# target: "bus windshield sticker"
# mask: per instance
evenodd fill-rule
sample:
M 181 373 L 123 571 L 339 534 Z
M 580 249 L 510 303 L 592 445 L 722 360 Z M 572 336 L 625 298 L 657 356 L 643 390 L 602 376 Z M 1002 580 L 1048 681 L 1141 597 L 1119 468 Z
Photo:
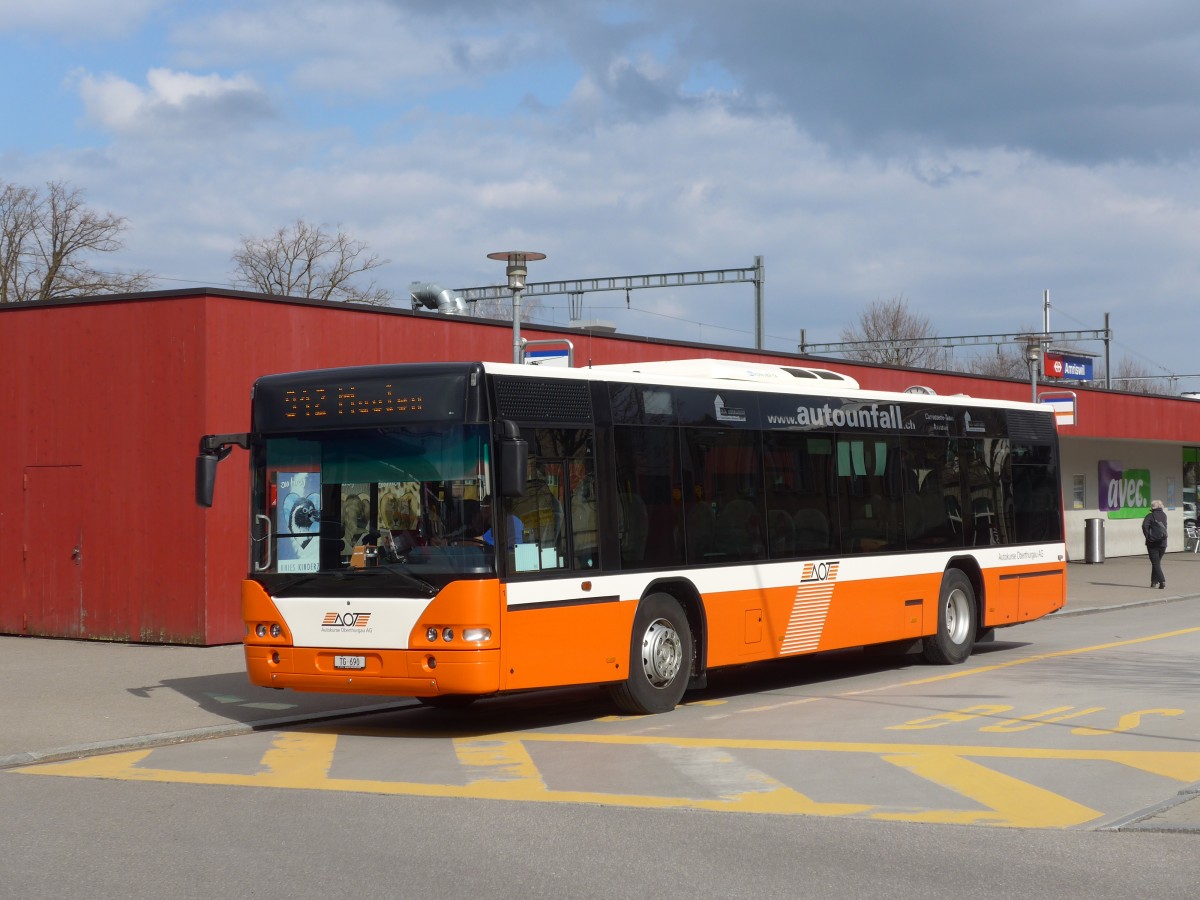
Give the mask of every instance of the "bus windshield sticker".
M 319 542 L 317 538 L 320 526 L 321 477 L 319 472 L 279 472 L 277 481 L 279 498 L 277 528 L 277 570 L 281 573 L 314 572 L 319 570 Z

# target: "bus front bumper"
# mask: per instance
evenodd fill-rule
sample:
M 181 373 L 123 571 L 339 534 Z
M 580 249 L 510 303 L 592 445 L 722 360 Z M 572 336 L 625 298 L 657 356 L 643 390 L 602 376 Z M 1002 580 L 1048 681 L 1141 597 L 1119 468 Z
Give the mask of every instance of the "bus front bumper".
M 422 697 L 450 695 L 488 695 L 499 691 L 500 650 L 441 651 L 413 650 L 379 650 L 261 646 L 246 644 L 245 654 L 249 679 L 255 685 L 312 692 Z M 362 664 L 360 668 L 341 668 L 340 663 Z

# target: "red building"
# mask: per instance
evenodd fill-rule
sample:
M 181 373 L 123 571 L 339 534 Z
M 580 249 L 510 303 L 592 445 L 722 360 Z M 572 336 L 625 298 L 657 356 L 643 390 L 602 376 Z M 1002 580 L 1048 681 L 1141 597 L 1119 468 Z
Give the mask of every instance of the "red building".
M 204 289 L 0 307 L 0 350 L 7 387 L 0 405 L 0 633 L 142 642 L 210 645 L 240 641 L 239 584 L 246 567 L 247 469 L 235 456 L 223 466 L 214 509 L 200 509 L 193 500 L 194 462 L 200 435 L 249 430 L 249 391 L 256 377 L 272 372 L 361 364 L 459 359 L 510 360 L 513 330 L 506 322 Z M 1200 443 L 1200 402 L 1077 388 L 1077 424 L 1062 427 L 1069 554 L 1080 559 L 1084 517 L 1098 509 L 1097 486 L 1085 481 L 1097 458 L 1150 459 L 1154 495 L 1184 500 L 1184 460 L 1190 442 Z M 527 339 L 570 338 L 578 365 L 708 356 L 780 363 L 796 361 L 793 355 L 525 325 Z M 919 382 L 939 392 L 1028 400 L 1030 383 L 821 360 L 819 364 L 851 374 L 867 389 L 903 390 Z M 1110 553 L 1142 552 L 1125 523 L 1111 522 Z M 1085 478 L 1081 500 L 1076 470 Z

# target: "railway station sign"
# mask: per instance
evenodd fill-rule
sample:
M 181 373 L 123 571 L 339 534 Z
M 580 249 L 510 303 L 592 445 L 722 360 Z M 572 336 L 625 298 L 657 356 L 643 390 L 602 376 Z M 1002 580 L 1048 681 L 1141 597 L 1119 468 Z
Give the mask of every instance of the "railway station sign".
M 1080 357 L 1048 352 L 1045 356 L 1045 377 L 1077 381 L 1093 381 L 1093 370 L 1092 359 L 1085 357 Z

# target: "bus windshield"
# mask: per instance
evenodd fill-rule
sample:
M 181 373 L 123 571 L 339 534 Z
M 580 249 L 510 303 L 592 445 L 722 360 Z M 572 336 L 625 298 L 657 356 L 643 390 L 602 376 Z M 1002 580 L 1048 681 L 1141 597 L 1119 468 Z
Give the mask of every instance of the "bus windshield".
M 411 575 L 432 586 L 466 575 L 493 575 L 496 569 L 482 510 L 489 497 L 492 480 L 487 426 L 481 425 L 417 424 L 333 432 L 307 432 L 266 438 L 259 443 L 254 464 L 254 544 L 251 563 L 256 574 L 288 575 L 333 572 L 367 575 L 386 571 Z

